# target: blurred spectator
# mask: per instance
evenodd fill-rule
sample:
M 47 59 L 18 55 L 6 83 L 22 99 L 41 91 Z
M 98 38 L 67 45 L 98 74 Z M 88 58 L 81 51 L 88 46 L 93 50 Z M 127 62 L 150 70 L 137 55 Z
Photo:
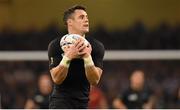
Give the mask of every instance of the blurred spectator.
M 118 94 L 123 92 L 128 87 L 129 83 L 129 75 L 132 69 L 139 68 L 143 69 L 145 71 L 146 81 L 150 88 L 155 91 L 156 99 L 156 103 L 154 107 L 160 109 L 167 108 L 171 109 L 172 108 L 180 108 L 177 102 L 178 102 L 175 94 L 177 94 L 176 88 L 178 88 L 180 83 L 180 68 L 179 70 L 180 60 L 170 60 L 166 61 L 158 60 L 151 61 L 104 61 L 104 74 L 100 82 L 99 89 L 101 89 L 107 100 L 108 104 L 108 108 L 112 108 L 112 101 Z M 1 104 L 1 109 L 16 108 L 24 108 L 27 97 L 31 97 L 32 99 L 37 83 L 36 79 L 43 71 L 47 71 L 48 66 L 46 62 L 40 61 L 31 62 L 19 61 L 18 62 L 14 61 L 0 61 L 0 82 Z
M 103 24 L 99 24 L 95 30 L 89 33 L 89 35 L 94 37 L 99 40 L 105 45 L 105 49 L 109 50 L 114 49 L 118 49 L 125 50 L 129 49 L 134 50 L 142 50 L 146 49 L 150 50 L 155 49 L 160 49 L 164 50 L 171 49 L 180 49 L 180 24 L 178 24 L 174 27 L 171 27 L 168 23 L 164 22 L 160 23 L 156 28 L 150 29 L 145 26 L 142 21 L 137 21 L 131 26 L 126 29 L 118 29 L 110 31 L 109 32 Z M 50 25 L 42 30 L 38 30 L 34 28 L 36 27 L 30 27 L 27 31 L 21 32 L 16 31 L 12 29 L 9 27 L 3 27 L 5 28 L 0 31 L 0 50 L 47 50 L 47 46 L 50 41 L 55 38 L 59 36 L 62 36 L 67 31 L 64 29 L 60 29 L 56 22 L 52 22 Z M 109 43 L 109 41 L 113 42 L 114 43 Z M 39 42 L 41 42 L 41 45 L 39 45 Z
M 176 96 L 175 101 L 176 105 L 177 103 L 177 108 L 180 108 L 180 87 L 178 87 Z
M 150 85 L 151 89 L 155 90 L 156 100 L 155 108 L 180 108 L 179 100 L 176 89 L 180 83 L 180 71 L 179 67 L 180 63 L 180 60 L 170 60 L 166 61 L 158 60 L 152 61 L 105 61 L 104 66 L 104 74 L 101 79 L 100 89 L 102 90 L 106 97 L 108 102 L 108 107 L 112 109 L 112 101 L 117 94 L 120 93 L 126 89 L 128 84 L 128 76 L 131 70 L 135 68 L 140 66 L 144 70 L 148 80 L 148 84 Z M 133 25 L 125 29 L 118 29 L 109 31 L 103 24 L 99 25 L 95 30 L 90 32 L 89 34 L 101 41 L 102 41 L 105 46 L 106 50 L 141 50 L 148 49 L 146 50 L 159 49 L 163 50 L 172 49 L 180 50 L 180 24 L 176 24 L 176 26 L 172 27 L 165 22 L 151 29 L 147 28 L 140 20 Z M 25 103 L 26 99 L 34 93 L 34 89 L 37 85 L 35 80 L 39 75 L 43 71 L 47 71 L 48 66 L 46 62 L 42 61 L 25 62 L 27 61 L 0 61 L 0 85 L 1 103 L 1 107 L 6 109 L 11 108 L 24 108 Z M 20 50 L 47 50 L 47 46 L 49 42 L 56 37 L 65 34 L 65 29 L 61 28 L 55 23 L 52 22 L 49 26 L 42 30 L 36 30 L 33 26 L 24 32 L 15 30 L 7 26 L 0 31 L 0 50 L 11 50 L 15 51 Z M 38 45 L 40 41 L 41 45 Z
M 174 96 L 173 97 L 173 102 L 172 100 L 173 104 L 174 109 L 176 109 L 180 108 L 180 87 L 178 87 L 175 92 Z
M 97 88 L 99 87 L 91 86 L 90 97 L 89 95 L 90 99 L 88 107 L 90 109 L 107 109 L 108 107 L 107 101 L 106 96 L 105 98 L 103 91 L 102 93 L 101 89 Z
M 137 70 L 133 72 L 130 78 L 130 85 L 129 87 L 124 93 L 114 100 L 113 104 L 114 108 L 123 109 L 143 109 L 141 108 L 147 109 L 151 109 L 153 106 L 155 99 L 154 101 L 154 97 L 150 90 L 149 90 L 145 87 L 144 80 L 145 80 L 144 76 L 144 72 L 140 70 Z
M 14 104 L 15 100 L 16 92 L 15 93 L 14 88 L 18 87 L 17 86 L 17 84 L 13 75 L 8 74 L 8 72 L 5 72 L 1 71 L 0 76 L 1 74 L 1 79 L 0 81 L 3 81 L 0 83 L 1 101 L 1 105 L 2 109 L 11 109 L 15 108 L 15 102 Z
M 34 96 L 28 99 L 27 100 L 25 105 L 25 109 L 36 109 L 34 108 L 38 109 L 36 108 L 41 109 L 48 109 L 49 103 L 49 95 L 52 89 L 52 83 L 49 75 L 45 74 L 44 74 L 40 75 L 40 76 L 38 80 L 38 89 L 35 93 Z

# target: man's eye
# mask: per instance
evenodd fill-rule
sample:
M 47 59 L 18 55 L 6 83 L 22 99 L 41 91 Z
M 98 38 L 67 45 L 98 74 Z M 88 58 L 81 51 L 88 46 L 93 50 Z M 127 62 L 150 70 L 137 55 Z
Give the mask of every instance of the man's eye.
M 80 19 L 83 19 L 84 17 L 85 16 L 80 16 Z

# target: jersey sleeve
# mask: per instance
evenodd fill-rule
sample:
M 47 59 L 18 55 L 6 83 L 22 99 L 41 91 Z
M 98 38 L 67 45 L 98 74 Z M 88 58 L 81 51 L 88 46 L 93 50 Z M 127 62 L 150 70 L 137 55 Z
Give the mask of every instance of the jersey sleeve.
M 104 46 L 101 42 L 96 42 L 98 43 L 94 45 L 93 49 L 93 53 L 92 57 L 95 65 L 96 66 L 102 69 L 103 67 L 103 60 L 105 51 Z
M 60 46 L 58 40 L 54 41 L 53 41 L 49 44 L 48 49 L 48 54 L 49 64 L 49 68 L 50 70 L 55 67 L 59 64 L 62 58 L 62 49 L 61 51 Z
M 154 94 L 152 90 L 148 88 L 145 88 L 144 92 L 143 90 L 143 97 L 144 95 L 143 100 L 144 102 L 148 102 L 151 96 L 155 95 Z

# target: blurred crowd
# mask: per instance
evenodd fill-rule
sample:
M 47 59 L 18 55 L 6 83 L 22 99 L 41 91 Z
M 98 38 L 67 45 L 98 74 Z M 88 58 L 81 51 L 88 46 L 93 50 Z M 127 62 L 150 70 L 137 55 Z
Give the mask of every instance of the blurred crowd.
M 175 60 L 163 61 L 158 60 L 154 60 L 152 61 L 149 60 L 145 61 L 105 61 L 104 64 L 104 73 L 101 80 L 101 83 L 99 84 L 103 91 L 106 91 L 106 96 L 108 100 L 108 104 L 110 105 L 110 108 L 113 108 L 112 103 L 115 97 L 116 98 L 119 94 L 123 94 L 124 91 L 128 88 L 130 83 L 129 79 L 134 70 L 140 70 L 144 71 L 145 77 L 144 85 L 150 88 L 155 95 L 156 99 L 156 102 L 153 108 L 160 108 L 158 109 L 165 108 L 180 108 L 180 68 L 179 70 L 180 61 Z
M 130 50 L 150 49 L 148 50 L 157 49 L 180 49 L 180 24 L 175 26 L 171 26 L 166 23 L 162 23 L 160 24 L 156 27 L 152 28 L 148 28 L 141 22 L 136 22 L 136 23 L 128 28 L 124 29 L 118 29 L 109 31 L 102 25 L 97 26 L 97 28 L 93 30 L 95 31 L 90 31 L 89 36 L 94 37 L 102 42 L 107 50 L 114 49 L 119 50 L 117 49 L 123 50 L 132 49 Z M 28 27 L 30 28 L 25 31 L 16 31 L 13 29 L 9 27 L 4 27 L 0 32 L 0 50 L 47 50 L 47 46 L 51 40 L 55 38 L 60 36 L 61 37 L 65 34 L 67 33 L 65 29 L 61 29 L 57 24 L 53 23 L 47 27 L 41 30 L 38 30 L 33 27 Z
M 116 108 L 113 103 L 116 98 L 123 94 L 124 91 L 129 87 L 130 81 L 130 77 L 134 70 L 140 69 L 144 72 L 145 76 L 144 86 L 149 87 L 152 91 L 155 97 L 153 108 L 180 108 L 180 68 L 179 70 L 180 60 L 163 60 L 165 61 L 157 60 L 148 60 L 146 61 L 104 61 L 104 71 L 100 83 L 97 87 L 92 87 L 92 89 L 90 97 L 90 101 L 95 101 L 89 103 L 89 108 Z M 41 101 L 44 103 L 42 99 L 46 99 L 47 102 L 47 93 L 51 93 L 48 89 L 46 95 L 42 95 L 40 87 L 39 80 L 44 73 L 50 77 L 48 67 L 48 61 L 43 61 L 0 61 L 0 108 L 43 108 L 47 106 L 41 106 L 37 101 Z M 152 29 L 148 29 L 144 26 L 142 22 L 137 22 L 132 26 L 127 29 L 118 29 L 110 32 L 102 25 L 98 27 L 93 31 L 87 35 L 92 36 L 101 41 L 105 45 L 105 49 L 108 50 L 114 49 L 119 50 L 137 50 L 148 49 L 146 50 L 159 49 L 163 50 L 174 49 L 172 50 L 180 49 L 180 25 L 172 27 L 165 23 L 160 24 L 158 27 Z M 9 27 L 4 27 L 4 29 L 0 31 L 0 50 L 47 50 L 47 47 L 50 41 L 56 37 L 64 35 L 67 32 L 63 29 L 61 29 L 55 24 L 53 23 L 43 30 L 39 31 L 32 27 L 29 30 L 22 32 L 15 31 Z
M 161 61 L 158 60 L 154 61 L 104 61 L 104 70 L 103 75 L 99 84 L 95 90 L 92 89 L 90 100 L 94 101 L 89 103 L 90 108 L 114 108 L 113 101 L 128 88 L 130 83 L 129 78 L 133 71 L 139 69 L 143 71 L 145 75 L 145 79 L 144 83 L 145 87 L 149 87 L 152 91 L 155 97 L 155 105 L 153 105 L 153 108 L 180 108 L 180 68 L 179 70 L 180 61 Z M 48 69 L 48 62 L 32 62 L 13 61 L 9 62 L 0 62 L 0 76 L 1 108 L 23 108 L 28 107 L 33 104 L 31 104 L 28 106 L 27 101 L 34 98 L 36 93 L 37 96 L 37 91 L 39 87 L 38 79 L 42 74 L 46 74 L 50 76 Z M 46 102 L 48 99 L 46 96 Z

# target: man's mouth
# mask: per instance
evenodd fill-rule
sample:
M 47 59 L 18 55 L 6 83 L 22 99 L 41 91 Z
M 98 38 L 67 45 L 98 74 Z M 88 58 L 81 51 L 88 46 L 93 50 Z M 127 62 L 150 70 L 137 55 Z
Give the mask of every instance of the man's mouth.
M 85 24 L 82 26 L 86 27 L 89 27 L 89 24 Z

